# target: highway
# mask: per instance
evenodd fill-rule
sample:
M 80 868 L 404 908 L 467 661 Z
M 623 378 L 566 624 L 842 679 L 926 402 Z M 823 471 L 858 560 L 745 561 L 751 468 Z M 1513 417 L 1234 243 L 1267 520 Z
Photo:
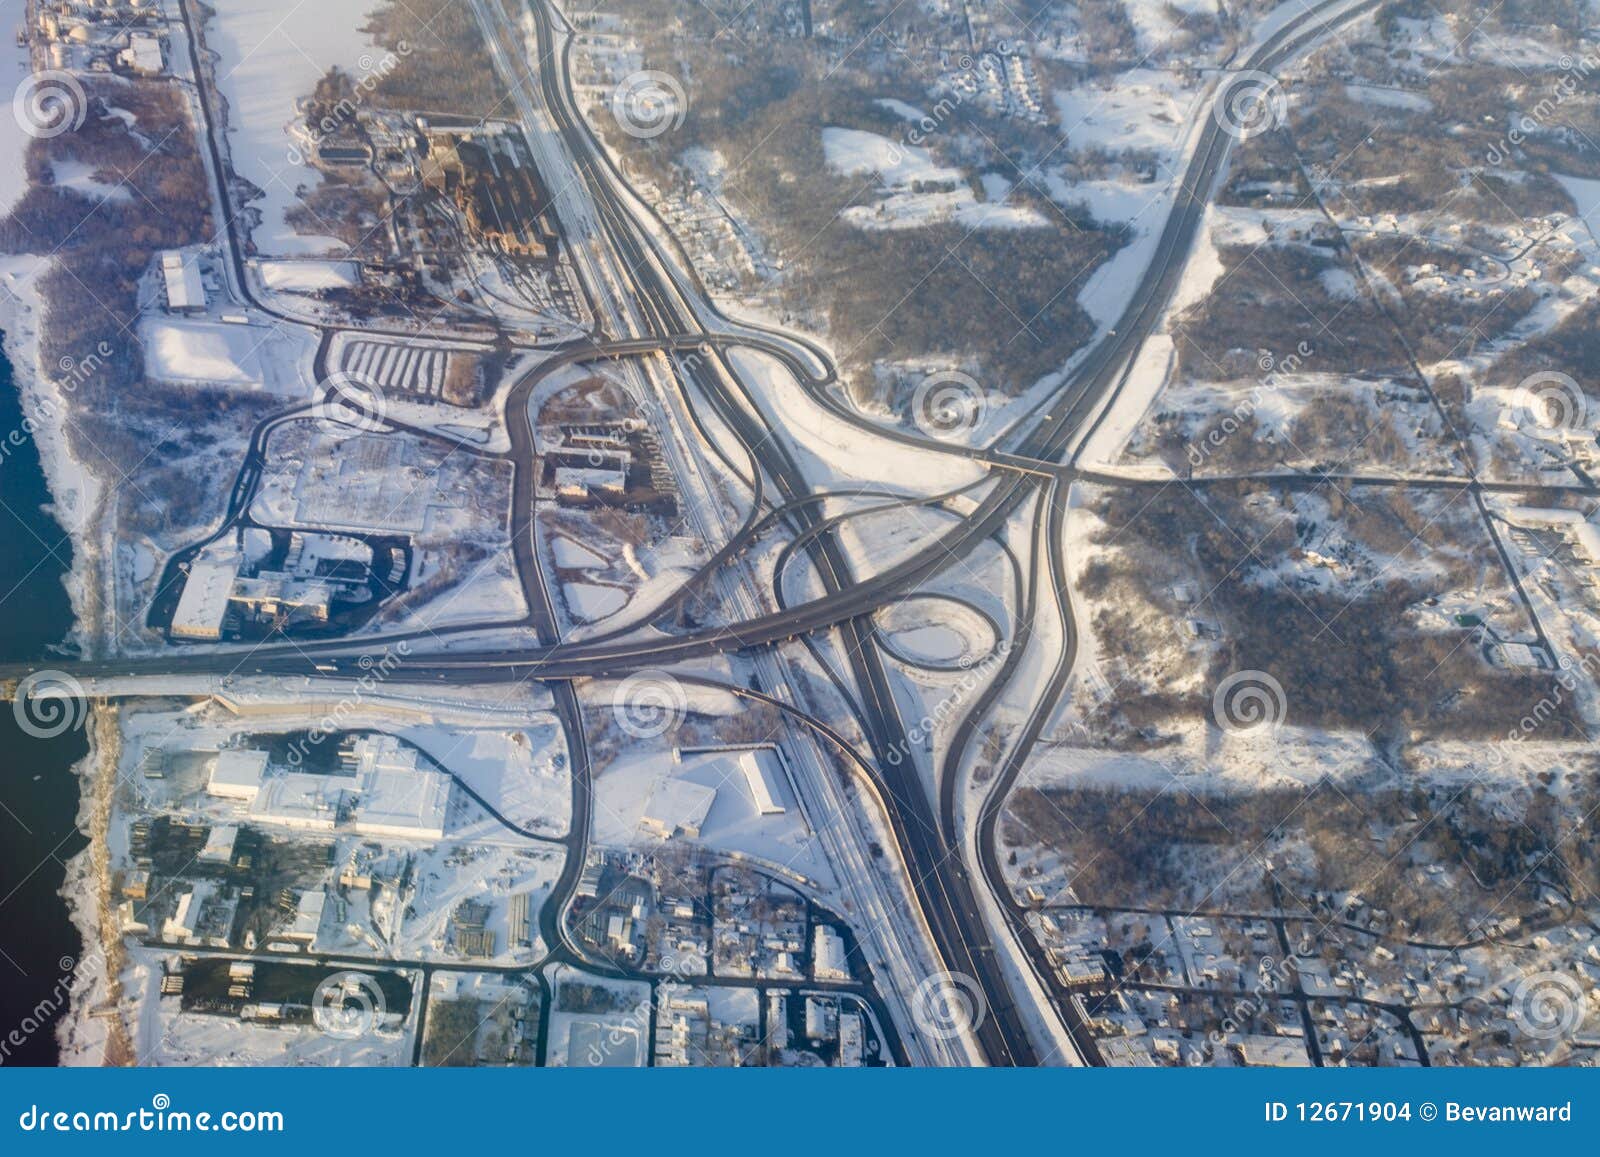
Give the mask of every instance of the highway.
M 911 750 L 872 626 L 872 612 L 916 590 L 1007 528 L 1026 503 L 1037 502 L 1035 538 L 1043 538 L 1064 631 L 1061 652 L 1026 727 L 991 788 L 978 825 L 980 869 L 1042 982 L 1050 983 L 994 861 L 993 828 L 1001 803 L 1070 677 L 1075 651 L 1061 542 L 1062 492 L 1072 470 L 1060 461 L 1116 399 L 1139 348 L 1159 323 L 1179 278 L 1232 140 L 1214 118 L 1205 124 L 1149 266 L 1114 328 L 1092 348 L 1068 382 L 991 448 L 967 449 L 881 427 L 839 403 L 827 389 L 835 374 L 826 354 L 787 335 L 730 322 L 715 313 L 697 282 L 685 284 L 627 205 L 634 198 L 577 111 L 547 8 L 531 2 L 542 66 L 533 79 L 594 206 L 600 231 L 627 273 L 634 332 L 591 336 L 559 346 L 511 391 L 506 420 L 518 473 L 512 515 L 518 568 L 528 591 L 534 646 L 410 655 L 403 664 L 405 682 L 477 683 L 550 680 L 573 750 L 575 843 L 549 908 L 559 913 L 580 868 L 589 797 L 581 716 L 571 682 L 757 649 L 836 630 L 851 666 L 861 722 L 874 758 L 850 761 L 880 801 L 945 968 L 977 979 L 990 1010 L 975 1033 L 986 1061 L 999 1065 L 1033 1065 L 1039 1053 L 1002 973 L 953 822 L 955 786 L 968 743 L 1018 667 L 1009 662 L 963 723 L 957 749 L 943 767 L 937 812 L 905 752 Z M 527 400 L 538 383 L 568 364 L 663 353 L 698 355 L 677 360 L 687 388 L 705 399 L 751 455 L 751 483 L 758 496 L 769 481 L 780 503 L 774 516 L 799 537 L 826 591 L 805 602 L 670 636 L 650 635 L 561 640 L 536 555 L 531 479 L 537 451 Z M 809 392 L 840 416 L 879 435 L 970 458 L 991 468 L 992 487 L 969 516 L 902 561 L 862 580 L 855 577 L 802 471 L 781 437 L 767 428 L 725 355 L 730 347 L 760 348 L 782 361 Z M 361 677 L 389 640 L 285 644 L 58 665 L 77 677 L 181 674 Z M 1330 0 L 1308 9 L 1250 54 L 1242 68 L 1269 72 L 1341 22 L 1376 7 L 1377 0 Z M 507 52 L 503 10 L 477 5 L 490 47 L 530 127 L 536 115 L 524 86 L 528 69 Z M 230 524 L 245 508 L 258 480 L 266 433 L 259 427 L 229 506 Z M 752 516 L 735 540 L 724 544 L 714 562 L 721 567 L 774 522 Z M 242 292 L 249 291 L 237 240 L 229 229 L 231 265 Z M 544 930 L 550 942 L 571 951 L 559 919 Z M 1092 1041 L 1068 1021 L 1078 1051 L 1093 1059 Z M 224 173 L 212 125 L 206 138 L 218 173 Z M 34 667 L 9 666 L 0 677 L 18 680 Z
M 1068 687 L 1075 664 L 1078 642 L 1065 549 L 1066 484 L 1078 472 L 1070 466 L 1046 493 L 1035 526 L 1037 543 L 1042 536 L 1054 617 L 1062 639 L 1057 657 L 1017 739 L 1004 755 L 975 819 L 974 843 L 981 870 L 1037 980 L 1052 996 L 1081 1059 L 1098 1064 L 1098 1051 L 1037 940 L 1027 928 L 1025 913 L 1005 880 L 997 848 L 997 823 L 1013 785 Z M 1231 141 L 1215 119 L 1209 122 L 1149 271 L 1114 332 L 1120 344 L 1125 335 L 1133 342 L 1094 366 L 1083 367 L 1095 385 L 1072 400 L 1068 414 L 1071 427 L 1083 427 L 1072 456 L 1073 465 L 1130 376 L 1134 355 L 1158 322 L 1173 291 Z M 1270 72 L 1335 28 L 1377 7 L 1376 0 L 1342 3 L 1336 1 L 1315 6 L 1263 43 L 1244 63 L 1244 69 Z M 982 721 L 1001 698 L 1021 666 L 1023 648 L 1017 646 L 1008 657 L 1006 666 L 962 721 L 949 749 L 941 785 L 941 818 L 948 839 L 960 843 L 955 796 L 962 766 Z M 1058 427 L 1044 437 L 1049 456 L 1073 437 Z M 1037 599 L 1030 593 L 1027 622 L 1036 622 Z M 1095 391 L 1105 395 L 1105 405 L 1094 409 Z
M 996 487 L 967 520 L 905 560 L 849 587 L 786 609 L 666 638 L 552 643 L 513 651 L 461 652 L 430 658 L 429 669 L 451 679 L 503 680 L 579 678 L 674 664 L 791 640 L 862 617 L 928 582 L 1003 528 L 1016 509 L 1050 482 L 1043 475 L 999 468 Z M 1208 120 L 1149 267 L 1115 327 L 1089 353 L 1070 382 L 1038 408 L 1038 420 L 1009 436 L 1010 445 L 989 448 L 1022 461 L 1055 462 L 1103 406 L 1115 400 L 1134 355 L 1157 324 L 1177 282 L 1231 139 L 1215 120 Z M 203 656 L 175 656 L 84 665 L 83 675 L 185 672 L 210 673 L 314 674 L 317 662 L 332 662 L 341 669 L 370 649 L 381 653 L 384 639 L 365 643 L 282 645 Z M 1338 24 L 1374 8 L 1379 0 L 1326 0 L 1287 25 L 1249 57 L 1243 68 L 1269 71 Z M 660 312 L 673 290 L 635 236 L 640 264 L 658 284 L 640 298 L 643 310 Z M 664 325 L 668 335 L 693 346 L 760 345 L 760 338 L 706 332 L 688 335 Z M 521 448 L 533 444 L 525 413 L 508 405 L 508 423 Z M 596 161 L 590 160 L 583 177 L 598 183 L 600 203 L 614 202 Z M 565 360 L 584 361 L 582 349 L 606 351 L 605 344 L 586 342 L 556 352 Z M 0 668 L 0 677 L 27 672 Z
M 985 955 L 992 952 L 959 859 L 946 854 L 913 768 L 891 755 L 906 749 L 905 730 L 877 649 L 871 620 L 864 615 L 837 625 L 864 703 L 865 730 L 875 755 L 873 776 L 929 925 L 947 968 L 985 980 L 992 1015 L 976 1028 L 986 1059 L 995 1064 L 1032 1064 L 1034 1056 L 1002 983 L 995 982 Z M 660 274 L 662 263 L 625 209 L 597 158 L 603 151 L 582 123 L 565 82 L 566 69 L 544 67 L 537 76 L 546 109 L 552 113 L 599 212 L 605 234 L 629 271 L 645 323 L 658 334 L 699 330 L 700 321 L 672 278 Z M 795 501 L 809 494 L 811 488 L 785 440 L 761 424 L 721 351 L 716 359 L 685 361 L 679 365 L 748 452 L 755 454 L 789 506 L 794 532 L 807 540 L 807 549 L 827 591 L 837 596 L 855 584 L 849 564 L 829 528 L 817 525 L 821 513 L 812 505 Z M 537 4 L 533 9 L 539 32 L 539 59 L 556 59 L 549 11 Z

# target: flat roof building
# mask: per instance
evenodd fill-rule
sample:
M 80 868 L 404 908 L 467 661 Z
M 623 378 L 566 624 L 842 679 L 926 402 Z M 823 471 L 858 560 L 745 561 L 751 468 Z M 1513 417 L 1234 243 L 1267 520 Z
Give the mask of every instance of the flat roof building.
M 264 571 L 252 577 L 234 579 L 229 595 L 229 603 L 247 613 L 269 618 L 280 616 L 326 621 L 330 613 L 333 591 L 329 583 L 319 580 L 303 580 L 285 572 Z
M 419 838 L 440 839 L 444 833 L 451 783 L 447 776 L 431 770 L 394 770 L 375 768 L 364 773 L 360 779 L 359 796 L 355 804 L 354 829 L 361 834 L 415 839 Z
M 1238 1051 L 1244 1065 L 1266 1067 L 1307 1067 L 1311 1064 L 1304 1041 L 1297 1037 L 1282 1037 L 1259 1034 L 1245 1034 L 1237 1040 Z
M 235 549 L 217 552 L 203 552 L 190 563 L 189 571 L 172 620 L 170 633 L 175 638 L 209 641 L 220 640 L 236 579 L 243 564 L 242 554 Z
M 265 751 L 246 749 L 225 749 L 218 752 L 207 783 L 207 793 L 216 797 L 252 802 L 260 791 L 269 758 Z
M 265 777 L 249 808 L 251 817 L 262 822 L 273 822 L 304 830 L 332 831 L 337 825 L 345 799 L 345 789 L 354 785 L 348 777 L 288 772 Z
M 618 496 L 626 493 L 626 476 L 623 471 L 600 468 L 560 466 L 556 469 L 554 481 L 558 494 L 564 497 L 583 499 L 597 493 Z
M 841 1013 L 839 1020 L 839 1066 L 846 1068 L 862 1067 L 864 1061 L 864 1029 L 862 1015 L 855 1013 Z
M 756 810 L 763 815 L 773 815 L 784 814 L 786 810 L 778 787 L 775 763 L 778 757 L 774 748 L 740 752 L 738 762 Z
M 288 939 L 309 944 L 315 941 L 319 931 L 326 902 L 326 893 L 319 888 L 301 892 L 291 926 L 282 934 Z
M 232 862 L 240 829 L 235 825 L 220 825 L 210 829 L 205 843 L 197 857 L 201 862 L 228 864 Z
M 353 749 L 354 774 L 320 774 L 269 768 L 265 751 L 229 749 L 219 752 L 207 785 L 209 795 L 245 803 L 251 820 L 315 831 L 332 831 L 348 821 L 349 829 L 361 835 L 437 840 L 444 834 L 450 799 L 451 779 L 445 773 L 418 765 L 418 753 L 390 736 L 379 736 L 370 744 L 357 743 Z
M 168 306 L 173 312 L 192 312 L 206 309 L 207 299 L 203 280 L 196 260 L 186 260 L 180 251 L 166 251 L 161 254 L 161 264 Z M 159 44 L 156 49 L 159 54 Z
M 716 789 L 688 781 L 668 777 L 658 782 L 651 795 L 639 823 L 644 829 L 665 839 L 680 834 L 697 839 L 716 796 Z
M 164 70 L 165 63 L 163 49 L 159 39 L 146 33 L 134 33 L 130 38 L 129 44 L 120 55 L 121 62 L 137 75 L 148 77 L 160 76 Z
M 163 939 L 188 942 L 197 938 L 204 909 L 214 894 L 216 886 L 211 881 L 198 881 L 180 897 L 174 915 L 164 922 L 162 930 Z
M 816 979 L 845 980 L 851 979 L 844 940 L 832 927 L 819 924 L 813 930 L 813 963 Z

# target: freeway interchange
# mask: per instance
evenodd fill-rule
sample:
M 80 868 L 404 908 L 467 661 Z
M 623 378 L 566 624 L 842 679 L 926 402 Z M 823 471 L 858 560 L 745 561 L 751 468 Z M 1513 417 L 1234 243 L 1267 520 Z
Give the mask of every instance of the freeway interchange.
M 893 836 L 900 863 L 941 968 L 975 980 L 987 1011 L 973 1023 L 971 1059 L 998 1066 L 1099 1060 L 1095 1045 L 1028 931 L 1000 873 L 994 831 L 1004 799 L 1071 678 L 1075 648 L 1062 523 L 1076 452 L 1118 396 L 1140 347 L 1164 316 L 1232 142 L 1220 118 L 1207 117 L 1150 260 L 1123 313 L 1058 390 L 988 447 L 969 448 L 876 425 L 839 400 L 829 354 L 802 337 L 725 318 L 712 304 L 691 267 L 672 252 L 579 111 L 569 78 L 572 35 L 542 0 L 529 0 L 538 60 L 530 65 L 522 36 L 499 5 L 475 0 L 472 5 L 492 57 L 530 140 L 550 125 L 576 177 L 566 195 L 579 198 L 595 252 L 609 274 L 587 287 L 593 300 L 608 302 L 587 336 L 541 349 L 546 356 L 512 388 L 505 407 L 516 481 L 511 517 L 516 562 L 530 610 L 522 620 L 368 639 L 216 649 L 146 658 L 97 658 L 63 665 L 74 678 L 86 680 L 147 676 L 300 676 L 331 683 L 360 678 L 396 643 L 515 626 L 531 632 L 532 643 L 408 650 L 405 682 L 466 685 L 548 682 L 573 755 L 573 832 L 586 833 L 588 755 L 575 683 L 735 653 L 772 662 L 781 645 L 833 636 L 848 663 L 850 708 L 869 749 L 863 754 L 806 707 L 767 690 L 726 687 L 775 706 L 837 747 Z M 529 398 L 541 382 L 566 367 L 605 359 L 670 358 L 680 382 L 678 403 L 691 417 L 701 400 L 744 449 L 752 500 L 750 517 L 676 597 L 730 578 L 741 552 L 774 527 L 786 530 L 820 579 L 823 592 L 802 602 L 672 634 L 645 631 L 563 640 L 536 554 L 531 470 L 537 457 Z M 970 512 L 899 562 L 858 579 L 799 460 L 770 426 L 728 354 L 737 347 L 759 350 L 780 362 L 816 403 L 873 435 L 972 460 L 988 469 L 987 489 Z M 872 617 L 990 543 L 1003 544 L 1024 519 L 1045 574 L 1023 578 L 1012 647 L 989 684 L 967 706 L 937 772 L 937 799 L 931 799 L 916 766 Z M 1007 750 L 969 832 L 958 803 L 962 772 L 986 718 L 1013 686 L 1042 614 L 1059 623 L 1060 642 L 1020 734 Z M 1340 24 L 1376 7 L 1376 0 L 1327 0 L 1307 8 L 1250 51 L 1237 70 L 1270 73 Z M 227 529 L 259 486 L 267 428 L 293 414 L 277 414 L 257 429 L 229 502 Z M 572 854 L 554 890 L 546 939 L 570 952 L 557 898 L 570 899 L 583 856 Z M 229 223 L 229 273 L 237 294 L 250 298 L 241 242 Z M 225 170 L 203 83 L 199 85 L 209 156 L 220 187 Z M 1050 1010 L 1028 1011 L 1049 996 L 1065 1035 L 1039 1029 Z M 1213 98 L 1222 101 L 1236 76 L 1225 73 Z M 32 667 L 0 668 L 7 680 L 23 679 Z M 322 381 L 329 334 L 325 331 L 316 369 Z M 1017 955 L 996 944 L 998 936 L 1014 941 Z

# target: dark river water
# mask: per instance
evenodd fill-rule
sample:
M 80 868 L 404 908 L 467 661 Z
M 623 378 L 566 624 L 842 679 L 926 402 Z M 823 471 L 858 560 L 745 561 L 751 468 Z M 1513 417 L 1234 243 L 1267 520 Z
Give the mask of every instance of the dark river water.
M 74 826 L 79 792 L 71 767 L 88 750 L 82 730 L 70 730 L 57 738 L 39 739 L 24 732 L 10 703 L 0 703 L 0 1065 L 46 1065 L 56 1063 L 55 1023 L 63 1012 L 66 983 L 83 946 L 60 895 L 67 860 L 86 844 Z M 71 562 L 71 548 L 63 531 L 42 508 L 50 499 L 35 444 L 23 431 L 23 412 L 9 364 L 0 353 L 0 598 L 0 659 L 54 661 L 63 657 L 57 648 L 73 626 L 72 610 L 61 579 Z

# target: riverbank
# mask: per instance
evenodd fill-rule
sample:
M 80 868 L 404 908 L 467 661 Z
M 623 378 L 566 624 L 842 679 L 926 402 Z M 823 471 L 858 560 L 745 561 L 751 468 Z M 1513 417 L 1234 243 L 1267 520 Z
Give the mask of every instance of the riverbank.
M 48 260 L 28 256 L 0 257 L 0 326 L 4 336 L 4 351 L 20 401 L 22 424 L 6 431 L 8 449 L 14 453 L 18 437 L 33 442 L 49 494 L 48 513 L 71 540 L 70 564 L 61 578 L 73 610 L 74 623 L 68 642 L 87 655 L 104 650 L 107 643 L 98 625 L 106 622 L 103 560 L 107 555 L 104 499 L 108 489 L 104 481 L 74 453 L 71 441 L 72 367 L 55 367 L 66 374 L 65 382 L 41 364 L 39 335 L 45 312 L 36 284 L 48 267 Z
M 68 864 L 63 892 L 71 918 L 85 945 L 84 955 L 73 972 L 69 1010 L 58 1025 L 59 1063 L 66 1065 L 128 1065 L 138 1063 L 121 1014 L 123 986 L 122 973 L 128 962 L 112 888 L 108 834 L 118 782 L 121 746 L 118 708 L 108 705 L 95 710 L 88 719 L 89 752 L 74 768 L 81 786 L 81 802 L 76 823 L 89 839 L 86 848 Z
M 71 432 L 73 366 L 42 366 L 39 335 L 46 318 L 36 285 L 49 259 L 14 255 L 0 259 L 0 379 L 0 531 L 9 547 L 0 560 L 0 651 L 6 658 L 47 661 L 64 651 L 103 651 L 105 538 L 104 499 L 110 488 L 72 451 Z M 79 993 L 103 960 L 104 888 L 89 887 L 94 871 L 91 840 L 94 793 L 80 792 L 80 782 L 116 782 L 96 773 L 95 749 L 78 730 L 40 737 L 8 709 L 0 713 L 0 783 L 4 792 L 3 822 L 11 825 L 0 839 L 0 950 L 7 965 L 7 983 L 0 986 L 0 1027 L 8 1042 L 0 1063 L 39 1065 L 59 1062 L 57 1035 L 76 1011 Z M 31 142 L 19 119 L 10 117 L 0 144 L 6 178 L 0 184 L 0 214 L 6 213 L 26 191 L 26 152 Z M 15 90 L 31 70 L 27 49 L 8 44 L 0 52 L 0 77 Z
M 0 970 L 0 1064 L 56 1064 L 55 1025 L 66 1009 L 80 957 L 93 952 L 99 937 L 82 938 L 71 917 L 79 892 L 76 878 L 89 840 L 77 824 L 81 813 L 78 774 L 88 770 L 86 736 L 70 726 L 55 736 L 25 725 L 25 718 L 9 708 L 0 708 L 0 783 L 4 791 L 0 822 Z M 53 500 L 40 459 L 40 446 L 31 439 L 11 436 L 25 428 L 22 395 L 7 363 L 0 358 L 0 433 L 6 453 L 0 465 L 0 535 L 9 547 L 0 554 L 0 655 L 49 663 L 74 629 L 73 607 L 62 579 L 72 570 L 73 542 L 46 510 Z

